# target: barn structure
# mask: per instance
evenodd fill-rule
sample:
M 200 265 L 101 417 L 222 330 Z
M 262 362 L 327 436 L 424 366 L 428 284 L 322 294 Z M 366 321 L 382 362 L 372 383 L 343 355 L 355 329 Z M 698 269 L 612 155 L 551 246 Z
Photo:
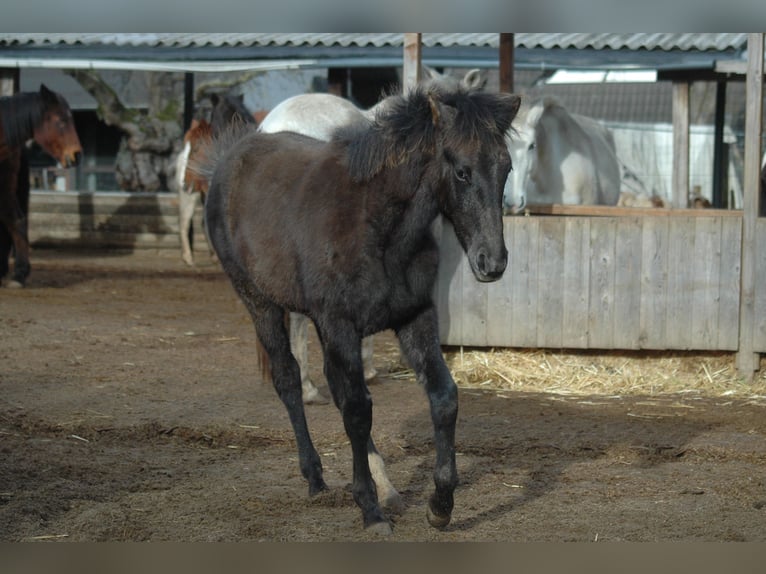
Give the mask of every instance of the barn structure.
M 350 70 L 366 66 L 402 65 L 405 84 L 416 80 L 421 62 L 436 67 L 500 67 L 499 89 L 513 90 L 513 69 L 657 69 L 659 79 L 672 82 L 674 139 L 673 208 L 686 207 L 689 184 L 689 84 L 702 77 L 717 82 L 716 135 L 720 139 L 726 81 L 745 81 L 747 98 L 743 210 L 685 210 L 641 211 L 552 207 L 545 213 L 505 218 L 505 231 L 511 259 L 509 270 L 501 281 L 488 285 L 476 285 L 447 223 L 438 230 L 443 252 L 437 295 L 444 344 L 552 348 L 728 350 L 738 352 L 738 367 L 748 379 L 759 368 L 760 354 L 766 352 L 766 294 L 754 290 L 766 277 L 766 259 L 754 246 L 766 239 L 766 226 L 759 217 L 759 176 L 763 96 L 763 34 L 613 34 L 591 35 L 563 34 L 421 34 L 323 35 L 231 35 L 225 40 L 195 35 L 146 35 L 138 39 L 115 34 L 113 38 L 32 37 L 0 38 L 0 89 L 15 90 L 19 66 L 118 68 L 124 66 L 189 73 L 215 69 L 328 66 Z M 174 198 L 168 194 L 73 194 L 34 194 L 31 227 L 39 244 L 65 242 L 76 244 L 127 246 L 174 246 Z M 75 222 L 63 234 L 54 228 L 63 213 Z M 723 165 L 717 145 L 716 165 Z

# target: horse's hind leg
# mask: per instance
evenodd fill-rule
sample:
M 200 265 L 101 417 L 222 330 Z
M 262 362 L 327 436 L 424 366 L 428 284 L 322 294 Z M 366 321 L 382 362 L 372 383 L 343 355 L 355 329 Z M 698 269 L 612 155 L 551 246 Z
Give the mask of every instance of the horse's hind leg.
M 314 495 L 327 488 L 323 478 L 323 471 L 320 458 L 312 442 L 308 428 L 304 410 L 301 392 L 299 366 L 290 351 L 290 344 L 284 321 L 284 310 L 273 304 L 256 304 L 252 295 L 241 283 L 234 281 L 235 285 L 251 314 L 259 341 L 268 356 L 272 382 L 280 398 L 287 410 L 295 435 L 298 448 L 300 469 L 309 484 L 309 494 Z
M 179 229 L 182 257 L 183 261 L 190 266 L 194 265 L 193 255 L 191 245 L 190 235 L 192 227 L 192 221 L 196 203 L 196 194 L 192 193 L 183 186 L 179 191 Z
M 435 527 L 444 527 L 450 522 L 454 501 L 454 491 L 458 482 L 455 458 L 455 429 L 458 409 L 457 388 L 444 360 L 439 343 L 437 322 L 435 309 L 431 307 L 422 313 L 410 323 L 398 330 L 398 335 L 403 353 L 416 374 L 418 380 L 424 387 L 429 400 L 434 432 L 436 455 L 436 463 L 434 473 L 435 490 L 429 501 L 428 514 L 429 523 Z
M 376 487 L 372 477 L 368 456 L 368 448 L 375 449 L 371 439 L 372 411 L 372 400 L 364 382 L 361 355 L 361 340 L 350 325 L 344 325 L 334 320 L 331 329 L 324 325 L 317 324 L 324 354 L 325 374 L 335 402 L 341 412 L 346 433 L 350 440 L 353 458 L 353 481 L 352 490 L 354 499 L 362 512 L 364 526 L 386 534 L 391 532 L 390 524 L 381 511 L 378 501 Z
M 304 315 L 297 313 L 290 313 L 290 336 L 291 350 L 299 365 L 300 372 L 303 402 L 306 404 L 326 404 L 330 401 L 322 395 L 311 379 L 309 373 L 308 348 L 308 327 L 309 319 Z

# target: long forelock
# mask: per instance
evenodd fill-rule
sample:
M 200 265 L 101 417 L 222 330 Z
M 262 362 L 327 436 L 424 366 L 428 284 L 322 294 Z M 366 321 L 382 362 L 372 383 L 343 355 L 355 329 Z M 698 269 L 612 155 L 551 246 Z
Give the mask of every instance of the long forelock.
M 504 101 L 493 94 L 483 92 L 459 90 L 448 95 L 445 99 L 445 103 L 456 108 L 457 112 L 452 133 L 454 137 L 465 138 L 478 142 L 482 147 L 497 145 L 504 142 L 508 132 L 512 130 L 511 122 L 512 118 Z
M 35 127 L 42 122 L 45 110 L 40 96 L 35 92 L 23 92 L 13 96 L 0 98 L 0 124 L 4 139 L 9 145 L 14 146 L 22 144 L 25 140 L 31 138 Z

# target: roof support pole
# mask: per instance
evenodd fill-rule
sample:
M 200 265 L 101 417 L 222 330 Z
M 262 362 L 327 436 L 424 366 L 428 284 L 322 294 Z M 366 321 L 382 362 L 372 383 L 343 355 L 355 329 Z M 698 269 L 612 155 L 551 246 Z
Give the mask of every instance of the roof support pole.
M 513 93 L 514 89 L 514 33 L 500 33 L 499 48 L 499 92 Z
M 761 144 L 761 136 L 763 113 L 764 33 L 750 33 L 748 37 L 748 63 L 746 81 L 746 114 L 745 118 L 744 183 L 741 256 L 739 327 L 739 348 L 737 356 L 737 369 L 748 382 L 752 381 L 754 372 L 759 369 L 760 355 L 754 352 L 754 337 L 755 321 L 754 312 L 756 256 L 756 227 L 759 213 Z
M 184 76 L 184 133 L 191 127 L 191 123 L 194 115 L 194 73 L 190 72 L 186 72 Z
M 726 93 L 727 81 L 719 80 L 716 86 L 716 99 L 714 145 L 713 186 L 712 199 L 712 203 L 715 208 L 726 208 L 728 201 L 728 164 L 729 158 L 728 149 L 724 143 L 725 112 L 726 100 Z
M 421 33 L 404 33 L 404 40 L 403 69 L 403 88 L 405 92 L 417 86 L 421 78 L 421 66 L 422 54 Z
M 672 204 L 674 208 L 688 208 L 689 184 L 690 115 L 689 108 L 689 98 L 690 84 L 685 81 L 673 81 L 672 104 L 673 130 L 673 170 L 672 179 L 673 183 L 672 196 Z

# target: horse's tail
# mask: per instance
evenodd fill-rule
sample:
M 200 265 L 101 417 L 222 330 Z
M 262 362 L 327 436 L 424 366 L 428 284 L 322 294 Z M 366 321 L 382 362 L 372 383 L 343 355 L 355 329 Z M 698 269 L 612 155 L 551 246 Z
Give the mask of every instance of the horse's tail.
M 217 136 L 202 144 L 188 160 L 187 170 L 198 178 L 206 180 L 209 184 L 217 165 L 229 149 L 238 141 L 247 134 L 255 131 L 256 127 L 251 123 L 234 120 L 228 127 Z
M 259 336 L 256 336 L 256 356 L 262 381 L 268 383 L 273 383 L 270 358 L 265 348 L 261 342 Z M 285 310 L 284 317 L 284 322 L 287 333 L 290 333 L 290 313 Z
M 262 344 L 259 337 L 256 337 L 256 355 L 262 381 L 266 383 L 273 383 L 270 360 L 265 348 Z

